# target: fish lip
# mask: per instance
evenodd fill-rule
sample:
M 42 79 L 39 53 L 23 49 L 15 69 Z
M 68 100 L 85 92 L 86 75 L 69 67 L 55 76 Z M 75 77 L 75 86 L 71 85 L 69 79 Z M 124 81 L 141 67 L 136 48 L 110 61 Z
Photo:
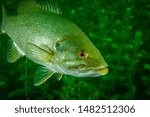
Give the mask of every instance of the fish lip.
M 108 65 L 104 66 L 99 66 L 92 68 L 93 71 L 99 74 L 104 75 L 108 73 L 109 72 Z
M 100 70 L 104 69 L 108 67 L 108 65 L 104 66 L 101 66 L 93 67 L 92 70 Z

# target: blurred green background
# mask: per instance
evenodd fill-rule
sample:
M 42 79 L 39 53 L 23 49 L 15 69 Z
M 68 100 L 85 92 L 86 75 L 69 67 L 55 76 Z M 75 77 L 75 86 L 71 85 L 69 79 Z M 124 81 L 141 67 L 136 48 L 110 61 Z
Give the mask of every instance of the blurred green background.
M 82 99 L 83 100 L 106 100 L 110 99 L 114 100 L 123 99 L 150 99 L 150 0 L 73 0 L 58 0 L 59 5 L 62 9 L 64 17 L 73 21 L 83 29 L 90 39 L 101 52 L 103 56 L 107 62 L 109 66 L 109 74 L 101 77 L 91 78 L 79 78 L 71 76 L 63 76 L 62 80 L 58 81 L 54 76 L 42 85 L 37 87 L 33 86 L 33 77 L 37 67 L 40 66 L 27 59 L 25 57 L 16 62 L 11 64 L 6 61 L 6 55 L 8 36 L 6 35 L 0 35 L 0 99 L 39 99 L 62 100 L 66 99 L 71 100 L 75 99 L 76 100 Z M 15 0 L 7 0 L 9 4 L 9 2 Z

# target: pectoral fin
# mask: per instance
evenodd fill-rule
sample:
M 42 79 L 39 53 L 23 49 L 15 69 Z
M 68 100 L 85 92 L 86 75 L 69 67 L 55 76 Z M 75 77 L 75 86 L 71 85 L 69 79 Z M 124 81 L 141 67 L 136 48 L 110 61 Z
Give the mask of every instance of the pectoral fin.
M 44 67 L 39 67 L 35 74 L 34 83 L 35 86 L 38 86 L 42 84 L 50 78 L 55 72 L 52 71 Z
M 30 59 L 38 63 L 50 63 L 52 60 L 54 54 L 53 51 L 49 51 L 49 52 L 39 47 L 34 44 L 30 43 L 27 44 L 28 50 L 27 48 L 26 56 Z
M 20 51 L 18 50 L 16 44 L 11 40 L 9 40 L 8 44 L 7 57 L 7 61 L 11 63 L 16 62 L 22 55 Z

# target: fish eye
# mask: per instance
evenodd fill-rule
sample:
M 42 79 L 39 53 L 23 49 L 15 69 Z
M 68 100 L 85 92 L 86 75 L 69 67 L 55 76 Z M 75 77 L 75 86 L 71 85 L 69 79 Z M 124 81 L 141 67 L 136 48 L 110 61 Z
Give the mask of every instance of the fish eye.
M 79 58 L 87 58 L 88 54 L 87 54 L 83 51 L 78 51 L 77 55 L 78 55 Z

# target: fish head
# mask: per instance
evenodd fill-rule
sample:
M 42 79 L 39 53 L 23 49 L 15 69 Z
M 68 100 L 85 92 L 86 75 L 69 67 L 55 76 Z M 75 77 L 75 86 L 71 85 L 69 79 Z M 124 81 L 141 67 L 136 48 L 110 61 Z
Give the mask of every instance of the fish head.
M 108 72 L 107 64 L 103 58 L 100 52 L 86 36 L 64 36 L 61 40 L 57 42 L 55 46 L 57 62 L 61 68 L 62 69 L 64 70 L 64 74 L 73 75 L 73 76 L 82 77 L 95 77 L 107 74 Z

